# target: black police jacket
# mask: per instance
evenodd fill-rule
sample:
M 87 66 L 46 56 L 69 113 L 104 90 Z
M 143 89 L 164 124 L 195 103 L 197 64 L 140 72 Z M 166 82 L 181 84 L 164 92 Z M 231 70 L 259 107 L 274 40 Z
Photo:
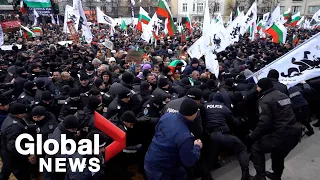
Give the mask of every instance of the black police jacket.
M 76 101 L 74 101 L 69 98 L 68 99 L 67 98 L 61 108 L 58 119 L 59 121 L 63 121 L 64 117 L 66 117 L 68 115 L 73 115 L 80 110 L 82 110 L 84 107 L 84 105 L 80 99 Z
M 272 81 L 274 89 L 275 89 L 287 95 L 289 95 L 288 91 L 287 86 L 281 83 L 277 80 L 272 78 L 270 78 Z
M 204 117 L 202 121 L 202 123 L 206 132 L 210 134 L 211 133 L 215 132 L 220 131 L 224 133 L 230 133 L 230 129 L 228 125 L 228 124 L 233 125 L 239 125 L 239 122 L 237 122 L 233 115 L 231 110 L 228 108 L 222 103 L 215 101 L 213 101 L 208 103 L 204 104 L 205 110 Z
M 259 101 L 259 121 L 256 128 L 254 130 L 250 135 L 251 140 L 256 140 L 268 134 L 274 133 L 283 128 L 294 125 L 296 122 L 295 115 L 293 112 L 292 105 L 291 101 L 289 97 L 283 93 L 279 91 L 274 89 L 270 89 L 262 93 L 262 96 Z

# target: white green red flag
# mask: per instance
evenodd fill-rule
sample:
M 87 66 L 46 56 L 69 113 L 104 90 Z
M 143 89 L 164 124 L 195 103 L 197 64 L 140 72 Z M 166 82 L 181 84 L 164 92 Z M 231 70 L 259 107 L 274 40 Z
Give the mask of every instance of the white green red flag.
M 51 3 L 51 1 L 49 0 L 24 0 L 24 1 L 29 8 L 48 8 L 52 6 Z
M 272 36 L 273 39 L 271 40 L 275 43 L 284 43 L 286 42 L 287 30 L 286 28 L 282 23 L 278 22 L 276 23 L 274 23 L 270 28 L 266 30 L 266 34 L 267 33 Z
M 151 19 L 146 11 L 141 7 L 140 8 L 140 9 L 138 17 L 137 29 L 142 32 L 143 31 L 143 27 L 144 25 L 148 25 L 148 23 L 149 23 Z
M 297 13 L 291 16 L 293 17 L 290 19 L 292 19 L 290 23 L 291 26 L 296 26 L 300 19 L 301 19 L 300 14 L 300 12 Z
M 291 11 L 290 7 L 288 10 L 284 12 L 283 17 L 284 15 L 284 20 L 288 20 L 290 16 L 291 12 Z
M 293 44 L 296 45 L 298 43 L 299 39 L 297 35 L 293 35 Z
M 186 26 L 189 30 L 191 33 L 192 27 L 191 20 L 189 16 L 190 15 L 187 15 L 185 24 Z
M 166 1 L 164 0 L 159 0 L 158 6 L 156 11 L 157 15 L 159 15 L 163 17 L 168 19 L 166 26 L 167 26 L 168 32 L 169 35 L 172 36 L 177 32 L 177 30 L 174 24 L 173 17 L 171 13 L 170 9 Z

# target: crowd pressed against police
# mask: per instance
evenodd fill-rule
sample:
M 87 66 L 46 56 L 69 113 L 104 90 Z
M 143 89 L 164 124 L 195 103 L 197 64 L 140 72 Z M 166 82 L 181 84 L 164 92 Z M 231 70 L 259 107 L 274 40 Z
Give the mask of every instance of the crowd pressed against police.
M 114 34 L 110 35 L 103 25 L 96 25 L 92 30 L 94 37 L 92 43 L 77 42 L 61 45 L 57 42 L 68 40 L 61 26 L 49 24 L 42 25 L 43 35 L 39 37 L 20 37 L 17 32 L 4 33 L 4 44 L 20 44 L 21 48 L 13 45 L 12 50 L 0 51 L 1 58 L 0 65 L 1 80 L 0 111 L 1 137 L 1 156 L 3 164 L 0 179 L 8 179 L 11 173 L 19 180 L 39 179 L 39 158 L 50 159 L 64 158 L 75 159 L 86 159 L 95 158 L 100 160 L 100 170 L 94 173 L 86 166 L 82 172 L 71 170 L 70 160 L 65 162 L 66 172 L 44 171 L 41 175 L 46 180 L 114 179 L 125 180 L 137 175 L 128 168 L 135 164 L 142 179 L 151 180 L 174 180 L 193 179 L 212 180 L 211 172 L 219 166 L 219 156 L 225 151 L 237 156 L 242 172 L 241 180 L 264 180 L 268 178 L 274 180 L 280 180 L 284 169 L 284 159 L 299 142 L 303 133 L 309 136 L 314 134 L 313 128 L 310 124 L 312 114 L 319 120 L 320 116 L 318 109 L 320 82 L 318 78 L 302 82 L 290 88 L 279 82 L 279 71 L 270 70 L 267 77 L 259 80 L 256 84 L 246 80 L 255 72 L 293 49 L 294 45 L 289 41 L 284 44 L 274 43 L 268 38 L 251 41 L 246 34 L 237 42 L 216 55 L 219 65 L 219 78 L 209 72 L 205 65 L 203 57 L 199 59 L 188 56 L 187 50 L 201 35 L 201 30 L 195 29 L 187 35 L 186 42 L 182 41 L 181 34 L 159 38 L 154 46 L 139 39 L 140 33 L 132 28 L 128 28 L 125 35 L 116 25 Z M 17 151 L 15 143 L 18 136 L 24 132 L 35 138 L 41 133 L 43 142 L 51 138 L 60 143 L 62 134 L 78 143 L 82 139 L 93 140 L 95 134 L 99 134 L 99 154 L 82 155 L 77 152 L 67 155 L 58 151 L 55 155 L 43 153 L 39 155 L 32 154 L 22 155 Z M 104 149 L 113 142 L 112 138 L 95 127 L 94 112 L 98 112 L 120 129 L 126 133 L 126 148 L 106 163 Z M 288 28 L 288 37 L 298 34 L 301 43 L 317 33 L 317 30 Z M 128 57 L 128 52 L 139 49 L 145 53 L 139 61 L 132 62 Z M 272 172 L 266 171 L 264 154 L 271 153 L 272 165 Z M 113 43 L 115 49 L 110 51 L 100 42 L 108 36 Z M 251 159 L 257 174 L 253 176 L 249 174 L 249 163 Z M 27 141 L 20 141 L 21 149 L 27 149 Z M 175 60 L 179 61 L 173 67 L 170 63 Z M 320 127 L 320 120 L 312 126 Z

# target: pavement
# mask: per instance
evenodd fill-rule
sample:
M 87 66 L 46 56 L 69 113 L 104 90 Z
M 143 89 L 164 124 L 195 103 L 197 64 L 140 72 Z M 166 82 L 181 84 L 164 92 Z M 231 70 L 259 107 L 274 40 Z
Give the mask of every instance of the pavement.
M 315 134 L 310 137 L 304 136 L 302 140 L 290 153 L 285 160 L 285 169 L 281 180 L 320 180 L 320 133 L 319 128 L 314 128 Z M 241 170 L 237 160 L 233 157 L 230 158 L 232 159 L 226 160 L 230 162 L 229 163 L 220 168 L 213 171 L 211 176 L 216 180 L 241 180 Z M 266 157 L 266 169 L 271 171 L 271 161 L 269 153 Z M 253 166 L 252 162 L 250 162 L 250 174 L 255 175 L 256 173 Z

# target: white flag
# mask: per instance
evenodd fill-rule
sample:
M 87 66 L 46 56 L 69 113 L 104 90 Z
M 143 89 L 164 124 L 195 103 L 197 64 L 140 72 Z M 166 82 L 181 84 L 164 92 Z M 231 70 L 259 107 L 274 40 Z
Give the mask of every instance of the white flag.
M 82 21 L 81 22 L 81 26 L 83 33 L 83 34 L 85 37 L 85 39 L 87 43 L 91 43 L 91 42 L 93 38 L 91 31 L 88 25 L 87 19 L 84 12 L 81 1 L 79 0 L 73 0 L 73 10 L 76 15 L 79 15 Z
M 205 36 L 204 36 L 202 49 L 203 50 L 205 55 L 208 52 L 220 52 L 226 49 L 226 47 L 227 47 L 232 44 L 232 43 L 229 38 L 229 36 L 226 32 L 226 30 L 222 24 L 212 22 L 211 25 L 211 31 Z
M 266 22 L 268 21 L 270 14 L 270 12 L 263 14 L 263 21 Z
M 230 41 L 233 42 L 237 42 L 239 41 L 239 37 L 241 32 L 241 25 L 243 24 L 243 20 L 244 14 L 242 11 L 233 21 L 227 28 L 226 30 L 227 36 L 229 36 Z
M 80 15 L 78 15 L 73 11 L 73 7 L 72 7 L 68 5 L 66 5 L 65 10 L 64 24 L 63 28 L 63 32 L 68 33 L 69 33 L 69 28 L 68 30 L 67 22 L 71 21 L 73 24 L 76 30 L 78 31 L 79 23 L 80 19 Z
M 242 21 L 243 27 L 242 25 L 241 31 L 242 36 L 252 24 L 257 21 L 257 4 L 258 3 L 254 2 L 244 17 Z
M 205 54 L 205 61 L 206 69 L 207 69 L 218 78 L 219 74 L 219 64 L 217 60 L 216 59 L 216 55 L 212 53 L 209 52 Z
M 209 7 L 208 0 L 206 0 L 205 9 L 204 16 L 203 25 L 202 32 L 203 36 L 206 36 L 208 32 L 209 33 L 211 29 L 210 30 L 211 26 L 211 21 L 209 20 L 211 20 L 209 11 Z
M 110 18 L 112 17 L 106 15 L 97 7 L 97 19 L 98 23 L 104 24 L 108 24 L 113 27 L 118 24 L 116 22 L 113 18 Z
M 274 10 L 268 20 L 266 24 L 266 29 L 270 28 L 274 23 L 280 21 L 280 15 L 281 17 L 280 8 L 280 4 L 278 4 L 278 5 Z
M 204 36 L 200 37 L 193 45 L 191 45 L 187 51 L 190 57 L 192 58 L 196 58 L 198 59 L 202 57 L 204 53 L 203 52 L 203 44 Z
M 0 48 L 4 43 L 4 35 L 1 25 L 0 28 Z
M 151 37 L 153 37 L 153 35 L 152 31 L 154 30 L 154 26 L 157 26 L 158 18 L 157 14 L 155 12 L 150 21 L 143 32 L 141 36 L 141 38 L 147 42 L 149 42 Z M 166 21 L 167 23 L 167 18 Z M 167 24 L 166 22 L 165 24 Z
M 252 76 L 256 82 L 262 78 L 267 77 L 268 72 L 272 69 L 276 69 L 280 74 L 279 81 L 284 84 L 290 87 L 294 86 L 302 81 L 307 80 L 320 76 L 320 60 L 319 62 L 320 56 L 320 47 L 319 43 L 320 39 L 320 32 L 308 40 L 285 55 L 279 58 L 275 61 L 254 74 Z
M 50 14 L 51 18 L 51 22 L 52 24 L 56 24 L 56 22 L 52 14 Z
M 135 4 L 135 0 L 131 0 L 131 3 L 134 7 Z
M 316 22 L 320 22 L 320 9 L 313 15 L 312 20 L 313 18 Z
M 33 26 L 36 26 L 37 24 L 37 19 L 39 16 L 39 14 L 35 11 L 37 10 L 33 9 L 34 18 L 34 22 Z

